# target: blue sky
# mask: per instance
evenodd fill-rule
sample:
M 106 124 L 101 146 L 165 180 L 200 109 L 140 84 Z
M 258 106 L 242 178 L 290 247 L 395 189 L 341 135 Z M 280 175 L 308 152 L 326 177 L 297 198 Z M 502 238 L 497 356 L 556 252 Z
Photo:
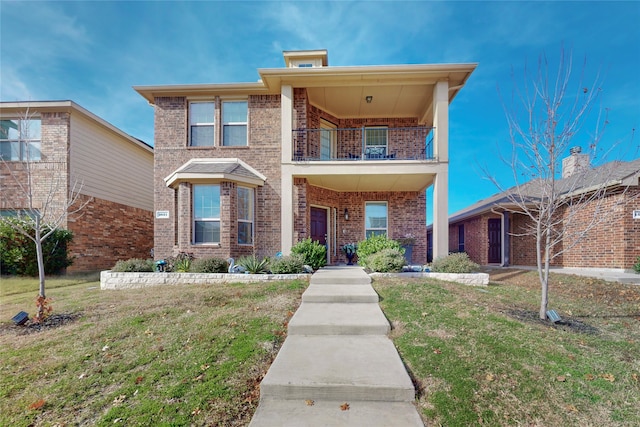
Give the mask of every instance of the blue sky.
M 153 144 L 153 108 L 131 88 L 133 85 L 247 82 L 258 80 L 257 68 L 283 67 L 282 50 L 327 49 L 332 66 L 478 62 L 478 67 L 450 107 L 450 213 L 497 192 L 496 186 L 485 178 L 481 167 L 490 166 L 504 185 L 510 185 L 508 168 L 498 160 L 499 153 L 509 151 L 508 127 L 498 91 L 509 94 L 515 81 L 522 82 L 525 63 L 534 68 L 541 52 L 555 63 L 563 46 L 572 51 L 576 77 L 586 58 L 585 77 L 589 83 L 599 74 L 602 88 L 601 106 L 608 110 L 609 124 L 602 142 L 616 146 L 614 156 L 628 160 L 640 157 L 640 136 L 630 137 L 640 122 L 640 1 L 559 1 L 341 2 L 162 2 L 90 2 L 12 2 L 1 0 L 0 5 L 0 101 L 35 100 L 72 100 L 128 133 Z

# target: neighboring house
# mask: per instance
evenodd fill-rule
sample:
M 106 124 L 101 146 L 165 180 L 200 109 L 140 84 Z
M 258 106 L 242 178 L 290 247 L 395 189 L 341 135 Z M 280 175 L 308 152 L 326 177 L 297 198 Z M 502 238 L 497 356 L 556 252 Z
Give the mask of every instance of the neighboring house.
M 25 178 L 25 160 L 29 159 L 34 186 L 35 205 L 41 210 L 45 196 L 54 197 L 49 205 L 58 213 L 68 202 L 69 193 L 75 184 L 80 194 L 79 201 L 91 200 L 78 214 L 69 216 L 62 227 L 72 231 L 75 237 L 68 250 L 75 261 L 68 271 L 92 271 L 112 268 L 117 260 L 133 258 L 148 258 L 153 244 L 153 150 L 151 146 L 130 136 L 72 101 L 0 102 L 0 154 L 4 160 L 0 164 L 0 214 L 9 215 L 28 207 L 14 177 L 18 177 L 23 183 Z M 19 132 L 28 127 L 28 142 Z M 57 179 L 61 183 L 52 187 L 58 191 L 51 191 L 52 185 Z
M 410 233 L 418 236 L 413 252 L 413 263 L 426 261 L 426 189 L 434 185 L 435 252 L 446 253 L 448 249 L 447 207 L 448 201 L 448 107 L 477 65 L 462 64 L 329 67 L 325 50 L 284 52 L 285 68 L 259 69 L 260 80 L 254 83 L 205 84 L 134 87 L 155 109 L 155 257 L 167 257 L 183 251 L 197 256 L 238 257 L 244 255 L 272 256 L 279 252 L 288 253 L 295 243 L 308 237 L 327 245 L 329 264 L 346 260 L 339 247 L 374 234 L 386 234 L 393 239 Z
M 588 156 L 580 153 L 580 149 L 573 149 L 572 154 L 563 160 L 563 178 L 557 181 L 557 189 L 570 188 L 574 204 L 561 209 L 559 216 L 566 223 L 570 210 L 578 215 L 572 215 L 570 223 L 566 224 L 571 232 L 585 229 L 587 224 L 597 215 L 607 215 L 579 243 L 554 259 L 551 266 L 631 270 L 640 254 L 640 159 L 628 162 L 613 162 L 575 174 L 589 167 Z M 513 188 L 476 203 L 452 215 L 449 219 L 449 251 L 454 252 L 465 252 L 476 262 L 483 265 L 491 264 L 536 266 L 535 237 L 519 235 L 529 222 L 524 215 L 509 212 L 500 207 L 510 205 L 507 195 Z M 580 195 L 593 190 L 595 188 L 606 189 L 599 210 L 603 214 L 595 213 L 596 202 L 575 202 Z M 522 187 L 527 195 L 536 196 L 535 182 L 531 182 Z

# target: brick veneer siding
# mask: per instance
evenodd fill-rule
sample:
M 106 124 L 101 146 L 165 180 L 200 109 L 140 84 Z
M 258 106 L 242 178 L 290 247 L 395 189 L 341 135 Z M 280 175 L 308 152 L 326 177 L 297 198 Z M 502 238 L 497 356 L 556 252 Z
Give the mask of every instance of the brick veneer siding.
M 215 145 L 211 147 L 188 147 L 188 100 L 184 97 L 157 97 L 155 102 L 154 193 L 156 210 L 166 210 L 170 212 L 170 219 L 155 219 L 154 248 L 156 258 L 164 258 L 182 252 L 192 253 L 197 257 L 237 257 L 254 253 L 259 256 L 272 256 L 281 249 L 280 211 L 281 191 L 281 144 L 280 95 L 253 95 L 248 97 L 248 147 L 220 147 L 221 135 L 219 125 L 216 129 Z M 194 245 L 191 229 L 191 184 L 183 183 L 175 190 L 166 186 L 164 179 L 189 160 L 195 158 L 239 158 L 267 177 L 265 185 L 256 188 L 254 234 L 254 245 L 237 245 L 237 185 L 232 182 L 221 182 L 221 241 L 219 245 Z M 215 116 L 219 124 L 221 100 L 215 97 Z
M 78 214 L 70 215 L 67 222 L 67 228 L 73 232 L 74 237 L 69 249 L 69 253 L 74 259 L 73 265 L 68 268 L 68 272 L 81 271 L 91 271 L 111 269 L 117 261 L 133 258 L 148 259 L 153 245 L 153 212 L 97 198 L 92 198 Z M 85 195 L 77 203 L 82 203 L 88 199 Z
M 388 222 L 389 238 L 400 238 L 410 233 L 416 237 L 416 242 L 413 249 L 413 263 L 425 263 L 427 246 L 426 235 L 426 196 L 424 192 L 338 192 L 310 185 L 305 178 L 294 179 L 295 235 L 296 242 L 307 237 L 310 229 L 310 207 L 315 205 L 337 210 L 337 217 L 336 255 L 335 262 L 347 262 L 346 256 L 339 250 L 344 244 L 365 240 L 365 203 L 369 201 L 388 201 Z M 345 220 L 343 213 L 346 207 L 349 212 L 349 221 Z M 333 230 L 329 230 L 329 236 Z
M 631 187 L 624 193 L 619 189 L 608 194 L 599 209 L 606 217 L 577 244 L 560 254 L 551 261 L 551 266 L 564 267 L 610 268 L 619 269 L 631 269 L 640 255 L 640 221 L 632 218 L 633 209 L 640 209 L 640 187 Z M 459 222 L 450 224 L 450 250 L 456 250 L 458 226 L 462 222 L 465 226 L 465 250 L 474 261 L 481 264 L 488 264 L 488 230 L 487 223 L 489 218 L 500 218 L 492 214 L 485 214 Z M 529 223 L 528 218 L 520 214 L 512 214 L 510 222 L 510 264 L 535 266 L 537 262 L 536 257 L 536 236 L 521 235 Z M 569 223 L 565 224 L 568 233 L 575 233 L 582 229 L 591 221 L 595 214 L 596 202 L 578 204 L 570 209 L 576 210 Z M 569 212 L 563 209 L 557 214 L 568 219 Z M 556 252 L 565 248 L 561 245 L 556 248 Z

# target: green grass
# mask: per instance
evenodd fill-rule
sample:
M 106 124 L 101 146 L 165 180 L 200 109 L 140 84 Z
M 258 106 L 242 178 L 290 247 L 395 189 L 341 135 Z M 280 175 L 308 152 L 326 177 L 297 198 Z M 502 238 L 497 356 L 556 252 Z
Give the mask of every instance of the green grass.
M 80 315 L 75 321 L 59 327 L 28 334 L 11 324 L 10 319 L 19 309 L 33 313 L 38 284 L 1 280 L 3 296 L 0 302 L 0 426 L 98 425 L 158 426 L 207 425 L 232 426 L 248 424 L 259 400 L 258 385 L 285 336 L 287 319 L 297 307 L 307 283 L 299 281 L 249 284 L 165 286 L 137 290 L 101 291 L 97 282 L 63 278 L 47 280 L 48 294 L 53 300 L 54 314 L 69 313 Z M 551 293 L 552 307 L 573 325 L 556 327 L 536 320 L 539 294 L 528 273 L 512 277 L 520 284 L 493 284 L 486 288 L 417 279 L 375 279 L 374 286 L 380 295 L 383 310 L 394 326 L 391 335 L 418 388 L 417 405 L 427 425 L 466 426 L 633 426 L 640 425 L 640 287 L 616 285 L 586 279 L 556 278 Z M 25 285 L 26 293 L 15 290 Z
M 101 291 L 97 282 L 70 282 L 56 286 L 53 279 L 48 294 L 54 301 L 54 313 L 74 313 L 82 315 L 75 321 L 63 326 L 23 335 L 24 329 L 13 326 L 8 321 L 17 309 L 29 309 L 36 294 L 31 290 L 26 294 L 8 290 L 12 301 L 0 304 L 0 426 L 59 425 L 247 425 L 258 403 L 258 385 L 285 337 L 287 317 L 296 309 L 307 283 L 300 281 L 271 283 L 195 286 L 171 286 L 119 291 Z
M 536 294 L 511 285 L 494 285 L 481 289 L 443 282 L 410 280 L 376 280 L 374 286 L 382 298 L 381 306 L 393 325 L 392 337 L 420 390 L 418 404 L 428 425 L 466 426 L 554 425 L 571 426 L 593 425 L 624 426 L 640 426 L 640 393 L 638 356 L 640 352 L 640 309 L 637 303 L 618 308 L 617 317 L 591 317 L 580 319 L 582 328 L 554 327 L 535 319 L 538 303 Z M 603 310 L 597 302 L 554 296 L 554 304 L 562 312 L 569 307 L 575 312 L 600 314 Z M 515 310 L 532 312 L 531 320 L 520 320 L 509 314 Z

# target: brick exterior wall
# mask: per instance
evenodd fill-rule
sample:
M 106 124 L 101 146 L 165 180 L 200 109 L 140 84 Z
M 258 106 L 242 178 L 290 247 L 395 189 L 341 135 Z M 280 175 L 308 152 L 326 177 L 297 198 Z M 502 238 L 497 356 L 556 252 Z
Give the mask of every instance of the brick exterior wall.
M 624 193 L 620 190 L 608 193 L 599 209 L 607 216 L 593 229 L 587 233 L 581 241 L 552 260 L 551 265 L 561 267 L 631 269 L 640 255 L 640 220 L 633 220 L 632 213 L 634 209 L 640 209 L 640 187 L 631 187 Z M 465 227 L 465 250 L 474 261 L 485 266 L 488 262 L 488 218 L 500 218 L 493 214 L 484 214 L 463 221 L 449 224 L 450 250 L 457 249 L 458 225 L 463 223 Z M 535 236 L 519 236 L 528 224 L 528 219 L 524 215 L 512 214 L 510 222 L 510 265 L 536 266 Z M 559 216 L 564 217 L 568 233 L 574 233 L 584 228 L 595 216 L 596 202 L 578 204 L 559 212 Z M 556 251 L 565 249 L 560 245 Z M 567 220 L 571 213 L 571 223 Z M 567 209 L 573 209 L 572 213 Z
M 347 259 L 340 249 L 344 244 L 365 240 L 365 203 L 369 201 L 388 201 L 388 222 L 389 238 L 401 238 L 410 233 L 417 237 L 412 253 L 412 263 L 426 263 L 426 255 L 427 247 L 425 217 L 426 207 L 426 197 L 424 192 L 338 192 L 313 186 L 307 183 L 305 178 L 296 178 L 294 182 L 294 206 L 296 210 L 294 217 L 295 230 L 294 235 L 294 240 L 299 241 L 308 237 L 310 218 L 310 206 L 315 205 L 337 210 L 336 261 L 347 263 Z M 349 220 L 344 220 L 344 209 L 349 211 Z
M 73 265 L 68 268 L 68 272 L 106 270 L 112 268 L 118 260 L 124 260 L 132 258 L 149 259 L 153 241 L 153 212 L 116 203 L 101 199 L 91 198 L 81 211 L 74 215 L 70 215 L 66 227 L 74 233 L 74 237 L 69 249 L 69 253 L 74 259 Z M 83 197 L 76 203 L 83 203 L 89 198 Z
M 76 215 L 71 215 L 59 226 L 70 230 L 75 234 L 68 253 L 75 259 L 73 265 L 68 268 L 68 272 L 93 271 L 112 268 L 117 260 L 135 257 L 148 258 L 152 245 L 153 223 L 153 212 L 94 198 Z M 70 112 L 42 112 L 41 117 L 41 161 L 30 163 L 35 207 L 42 210 L 44 201 L 49 196 L 52 188 L 54 193 L 49 204 L 49 214 L 44 221 L 62 215 L 69 201 L 68 196 L 71 184 L 69 172 L 70 168 L 69 162 L 71 123 Z M 10 162 L 5 165 L 0 163 L 0 173 L 2 177 L 2 196 L 0 202 L 0 209 L 19 209 L 28 207 L 24 192 L 19 189 L 18 181 L 24 185 L 27 176 L 24 162 Z M 77 204 L 89 199 L 85 195 L 78 199 Z M 74 211 L 75 205 L 69 211 Z
M 280 220 L 281 178 L 280 166 L 281 160 L 281 144 L 280 95 L 251 95 L 248 100 L 248 147 L 220 147 L 221 136 L 220 129 L 216 128 L 216 141 L 213 147 L 188 147 L 188 100 L 184 97 L 158 97 L 155 101 L 154 193 L 156 210 L 166 210 L 170 212 L 170 219 L 155 219 L 154 250 L 157 259 L 173 256 L 180 252 L 188 252 L 197 257 L 238 257 L 255 253 L 259 256 L 272 256 L 280 250 L 281 242 Z M 239 158 L 267 177 L 265 185 L 255 189 L 254 245 L 237 245 L 237 185 L 232 182 L 221 182 L 221 241 L 219 245 L 193 245 L 192 220 L 191 184 L 181 183 L 177 190 L 167 187 L 163 179 L 192 158 Z M 221 100 L 215 97 L 216 117 L 220 117 Z
M 212 147 L 188 147 L 188 100 L 184 97 L 159 97 L 155 99 L 155 210 L 169 210 L 171 219 L 155 219 L 154 247 L 156 258 L 164 258 L 184 251 L 197 256 L 237 257 L 253 253 L 259 256 L 272 256 L 281 249 L 281 109 L 279 95 L 251 95 L 248 99 L 248 147 L 220 147 L 220 130 L 216 129 L 216 144 Z M 167 187 L 163 179 L 192 158 L 239 158 L 267 177 L 265 185 L 256 189 L 255 245 L 251 246 L 237 246 L 236 183 L 228 182 L 221 183 L 221 240 L 219 245 L 192 245 L 192 217 L 191 184 L 181 183 L 176 190 Z M 310 206 L 315 205 L 338 210 L 338 225 L 337 247 L 364 238 L 364 201 L 383 200 L 389 202 L 389 229 L 391 237 L 402 237 L 409 232 L 418 237 L 413 252 L 413 263 L 426 263 L 426 196 L 424 192 L 386 193 L 341 193 L 312 186 L 303 178 L 294 178 L 293 188 L 294 206 L 294 243 L 307 237 L 310 229 Z M 309 104 L 305 89 L 295 88 L 293 103 L 293 128 L 319 128 L 321 119 L 327 120 L 339 127 L 355 127 L 381 125 L 392 127 L 418 126 L 414 118 L 365 120 L 340 120 Z M 221 100 L 215 97 L 216 116 L 219 124 Z M 350 220 L 345 222 L 342 214 L 345 208 L 350 210 Z M 354 140 L 352 149 L 359 151 L 362 143 Z M 341 142 L 339 150 L 351 150 Z M 345 262 L 343 255 L 337 250 L 338 257 Z M 311 145 L 311 151 L 320 149 Z

